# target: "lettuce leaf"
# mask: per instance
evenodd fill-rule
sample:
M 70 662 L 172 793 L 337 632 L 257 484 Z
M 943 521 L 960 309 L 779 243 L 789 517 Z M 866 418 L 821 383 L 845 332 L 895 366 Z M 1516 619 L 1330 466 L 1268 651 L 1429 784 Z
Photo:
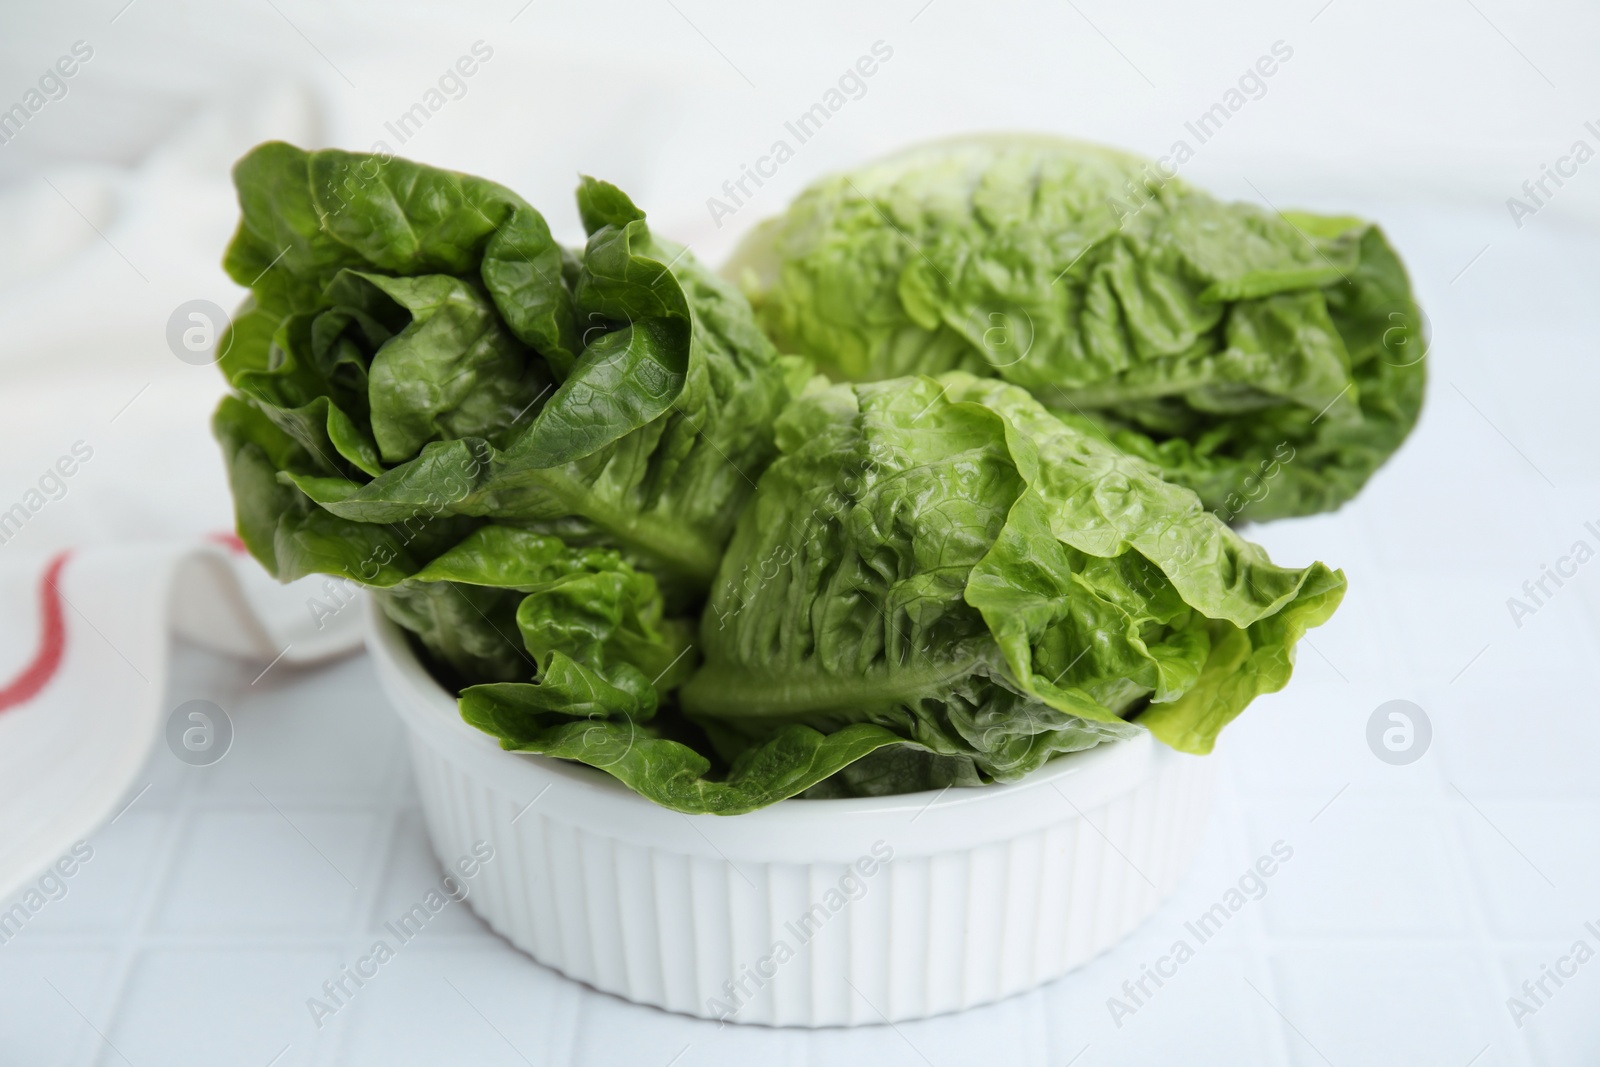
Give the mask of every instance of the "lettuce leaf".
M 556 246 L 540 214 L 500 185 L 384 156 L 304 151 L 276 142 L 255 148 L 235 169 L 243 218 L 224 261 L 231 276 L 252 289 L 222 344 L 221 367 L 232 388 L 212 421 L 228 467 L 240 535 L 252 554 L 282 581 L 320 573 L 369 587 L 388 616 L 410 634 L 439 680 L 462 694 L 462 715 L 514 748 L 585 761 L 682 810 L 745 811 L 807 788 L 895 737 L 867 727 L 826 736 L 800 726 L 725 763 L 703 756 L 704 737 L 678 713 L 670 694 L 698 665 L 689 611 L 702 599 L 741 506 L 775 452 L 773 422 L 809 371 L 802 360 L 780 357 L 736 288 L 703 268 L 686 249 L 653 236 L 640 210 L 616 187 L 585 177 L 577 195 L 589 242 L 576 254 Z
M 865 722 L 896 735 L 902 749 L 878 752 L 823 789 L 830 794 L 1015 779 L 1056 755 L 1129 735 L 1141 725 L 1185 752 L 1209 752 L 1218 731 L 1256 696 L 1288 682 L 1294 642 L 1330 615 L 1344 593 L 1344 577 L 1319 563 L 1299 570 L 1277 567 L 1154 467 L 1060 421 L 1020 387 L 955 371 L 941 376 L 817 388 L 794 403 L 779 422 L 780 457 L 767 471 L 729 546 L 700 631 L 705 663 L 679 694 L 684 707 L 725 753 L 738 751 L 798 724 L 826 734 Z
M 342 269 L 366 270 L 401 276 L 433 274 L 478 275 L 513 333 L 563 372 L 579 349 L 570 293 L 562 279 L 563 255 L 542 216 L 515 194 L 493 182 L 380 154 L 326 150 L 309 153 L 283 142 L 267 142 L 248 152 L 233 169 L 243 217 L 223 261 L 230 278 L 254 291 L 258 306 L 277 313 L 314 311 L 322 307 L 325 288 Z
M 738 510 L 773 453 L 772 424 L 804 370 L 798 360 L 780 358 L 737 289 L 708 272 L 685 249 L 652 236 L 641 211 L 616 187 L 585 177 L 577 196 L 591 238 L 580 256 L 559 249 L 538 212 L 493 182 L 378 155 L 301 149 L 270 142 L 250 152 L 235 169 L 243 218 L 224 261 L 232 277 L 253 287 L 224 343 L 223 368 L 238 395 L 301 447 L 256 452 L 298 496 L 268 492 L 253 480 L 248 511 L 310 504 L 352 524 L 381 525 L 452 516 L 511 522 L 579 545 L 612 546 L 660 576 L 675 604 L 686 605 L 703 594 Z M 287 579 L 264 533 L 244 539 L 266 566 Z
M 1155 464 L 1226 519 L 1262 519 L 1334 509 L 1352 496 L 1400 444 L 1417 421 L 1425 375 L 1423 321 L 1402 266 L 1378 228 L 1355 219 L 1274 213 L 1248 204 L 1223 204 L 1131 155 L 1046 137 L 990 136 L 939 142 L 812 185 L 782 216 L 759 227 L 736 254 L 728 272 L 741 278 L 765 326 L 783 348 L 810 356 L 837 378 L 860 381 L 960 369 L 1021 384 L 1052 409 Z

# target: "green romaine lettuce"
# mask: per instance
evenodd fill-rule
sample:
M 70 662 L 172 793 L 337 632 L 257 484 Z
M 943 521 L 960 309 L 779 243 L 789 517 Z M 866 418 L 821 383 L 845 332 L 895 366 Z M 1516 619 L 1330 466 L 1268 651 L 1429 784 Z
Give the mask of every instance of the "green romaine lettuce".
M 778 424 L 782 456 L 768 469 L 730 544 L 701 627 L 704 663 L 679 696 L 724 754 L 735 753 L 799 724 L 827 734 L 861 724 L 877 726 L 903 743 L 872 755 L 826 788 L 830 791 L 891 791 L 1016 778 L 1057 755 L 1128 735 L 1142 725 L 1184 752 L 1209 752 L 1218 731 L 1255 697 L 1287 684 L 1294 642 L 1332 613 L 1344 593 L 1344 576 L 1317 563 L 1299 570 L 1278 567 L 1152 466 L 1058 420 L 1021 388 L 955 371 L 941 376 L 819 388 L 793 403 Z
M 1423 322 L 1402 266 L 1379 230 L 1356 219 L 1287 214 L 1217 201 L 1132 155 L 1046 137 L 990 136 L 936 143 L 812 185 L 782 216 L 758 227 L 730 263 L 779 346 L 810 356 L 837 378 L 860 381 L 960 369 L 1021 384 L 1052 409 L 1160 466 L 1169 479 L 1194 490 L 1225 519 L 1263 519 L 1332 509 L 1350 498 L 1406 437 L 1418 417 L 1425 376 Z
M 219 348 L 231 389 L 212 422 L 229 470 L 240 537 L 254 556 L 282 581 L 320 572 L 370 587 L 387 614 L 419 644 L 443 683 L 476 695 L 462 705 L 469 718 L 491 698 L 511 708 L 500 720 L 522 731 L 549 724 L 557 753 L 615 730 L 632 739 L 690 731 L 666 698 L 696 666 L 688 611 L 703 597 L 738 512 L 775 450 L 772 423 L 807 371 L 798 359 L 778 357 L 737 289 L 701 267 L 685 249 L 653 237 L 637 207 L 618 189 L 586 177 L 577 195 L 590 240 L 578 254 L 556 246 L 542 217 L 513 193 L 490 182 L 383 156 L 301 150 L 276 142 L 253 149 L 235 169 L 243 217 L 224 264 L 251 291 Z M 820 753 L 855 752 L 861 744 L 846 737 L 810 746 Z M 704 759 L 675 742 L 685 767 Z M 801 786 L 835 769 L 837 754 Z
M 591 237 L 581 255 L 563 253 L 536 211 L 497 184 L 388 157 L 332 151 L 311 153 L 273 142 L 254 149 L 236 168 L 243 219 L 225 260 L 231 275 L 254 289 L 224 341 L 222 367 L 239 396 L 301 447 L 260 453 L 276 460 L 275 478 L 330 515 L 366 525 L 400 524 L 420 517 L 469 516 L 514 523 L 579 544 L 614 547 L 659 574 L 675 603 L 687 604 L 704 592 L 741 503 L 773 453 L 771 424 L 804 371 L 798 360 L 779 357 L 736 289 L 699 265 L 687 250 L 652 236 L 639 209 L 615 186 L 584 178 L 577 199 Z M 241 512 L 286 511 L 290 499 L 258 478 L 235 493 Z M 245 540 L 269 568 L 278 569 L 262 532 Z

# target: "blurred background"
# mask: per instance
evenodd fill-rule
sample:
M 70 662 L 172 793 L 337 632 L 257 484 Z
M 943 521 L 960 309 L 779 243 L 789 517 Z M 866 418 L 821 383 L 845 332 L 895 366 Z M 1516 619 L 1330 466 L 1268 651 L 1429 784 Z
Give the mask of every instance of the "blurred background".
M 1350 574 L 1351 596 L 1303 657 L 1294 685 L 1244 715 L 1220 750 L 1226 786 L 1206 852 L 1182 894 L 1138 939 L 1045 991 L 950 1019 L 851 1033 L 724 1032 L 587 991 L 519 956 L 465 914 L 327 1030 L 310 1027 L 301 1002 L 383 900 L 376 886 L 432 877 L 395 725 L 361 660 L 245 684 L 259 669 L 179 646 L 167 702 L 229 695 L 239 731 L 232 776 L 153 765 L 159 788 L 102 841 L 104 859 L 40 927 L 0 949 L 0 1063 L 625 1063 L 846 1062 L 955 1064 L 1004 1053 L 1017 1063 L 1519 1064 L 1600 1063 L 1600 962 L 1581 969 L 1535 1016 L 1514 1020 L 1507 1000 L 1600 922 L 1600 717 L 1595 714 L 1600 584 L 1585 570 L 1532 619 L 1508 615 L 1507 601 L 1600 520 L 1594 453 L 1600 277 L 1600 7 L 1580 2 L 1301 0 L 1204 4 L 939 0 L 758 6 L 711 0 L 354 4 L 296 0 L 100 0 L 0 7 L 0 510 L 17 500 L 77 440 L 95 449 L 66 491 L 0 546 L 0 556 L 135 539 L 197 538 L 232 525 L 229 498 L 208 423 L 221 375 L 176 359 L 166 337 L 174 308 L 200 298 L 231 308 L 242 294 L 218 266 L 237 216 L 229 165 L 259 140 L 386 151 L 502 181 L 540 208 L 563 241 L 582 239 L 571 193 L 581 172 L 616 182 L 650 213 L 652 226 L 713 263 L 812 179 L 920 140 L 976 129 L 1051 131 L 1161 157 L 1186 144 L 1183 177 L 1223 197 L 1376 218 L 1405 258 L 1432 325 L 1430 397 L 1415 435 L 1356 502 L 1335 514 L 1250 529 L 1286 565 L 1322 558 Z M 1271 842 L 1283 837 L 1303 856 L 1225 943 L 1149 1010 L 1114 1027 L 1104 1000 Z M 1389 699 L 1413 700 L 1432 717 L 1433 749 L 1403 768 L 1376 759 L 1365 743 L 1368 716 Z M 266 786 L 369 891 L 351 898 L 307 874 L 250 783 Z M 801 145 L 788 129 L 864 55 L 888 53 L 873 76 L 845 85 L 846 103 Z M 795 155 L 736 201 L 726 188 L 782 138 Z M 0 678 L 27 653 L 0 650 Z M 1270 78 L 1250 74 L 1263 55 L 1278 60 Z

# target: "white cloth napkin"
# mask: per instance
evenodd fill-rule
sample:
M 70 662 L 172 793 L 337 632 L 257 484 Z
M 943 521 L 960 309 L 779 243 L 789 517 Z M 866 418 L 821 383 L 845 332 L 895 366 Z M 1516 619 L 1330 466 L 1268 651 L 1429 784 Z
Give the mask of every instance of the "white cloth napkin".
M 8 608 L 0 618 L 0 899 L 6 896 L 110 817 L 177 709 L 167 707 L 166 678 L 170 642 L 175 634 L 228 654 L 260 660 L 265 668 L 344 655 L 361 644 L 360 607 L 317 610 L 330 603 L 314 578 L 278 586 L 251 559 L 225 544 L 160 543 L 93 547 L 50 554 L 26 553 L 0 561 L 0 599 Z
M 316 141 L 320 124 L 312 95 L 288 86 L 243 103 L 224 101 L 197 116 L 134 167 L 58 168 L 33 181 L 0 187 L 0 211 L 10 222 L 0 248 L 0 554 L 0 898 L 11 892 L 111 817 L 176 709 L 167 707 L 166 670 L 174 635 L 278 669 L 353 651 L 360 643 L 359 607 L 336 610 L 318 577 L 281 587 L 228 534 L 233 520 L 221 460 L 206 423 L 224 384 L 215 368 L 185 364 L 166 345 L 166 319 L 186 299 L 205 298 L 230 308 L 239 294 L 217 265 L 236 213 L 228 175 L 231 161 L 268 135 Z

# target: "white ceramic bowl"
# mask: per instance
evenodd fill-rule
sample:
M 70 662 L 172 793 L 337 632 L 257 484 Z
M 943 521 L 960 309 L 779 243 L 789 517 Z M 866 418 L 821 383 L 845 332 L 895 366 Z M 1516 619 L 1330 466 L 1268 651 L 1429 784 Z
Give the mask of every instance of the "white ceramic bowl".
M 540 962 L 600 990 L 672 1011 L 739 1022 L 816 1027 L 907 1020 L 963 1009 L 1031 989 L 1079 966 L 1123 939 L 1167 898 L 1194 857 L 1210 809 L 1213 761 L 1175 753 L 1146 735 L 1059 758 L 1015 784 L 864 799 L 788 801 L 742 816 L 686 816 L 648 802 L 598 770 L 538 756 L 508 752 L 460 718 L 455 700 L 430 677 L 400 630 L 372 605 L 369 641 L 381 684 L 408 726 L 415 770 L 434 851 L 447 867 L 486 841 L 496 852 L 470 884 L 467 901 L 491 927 Z

